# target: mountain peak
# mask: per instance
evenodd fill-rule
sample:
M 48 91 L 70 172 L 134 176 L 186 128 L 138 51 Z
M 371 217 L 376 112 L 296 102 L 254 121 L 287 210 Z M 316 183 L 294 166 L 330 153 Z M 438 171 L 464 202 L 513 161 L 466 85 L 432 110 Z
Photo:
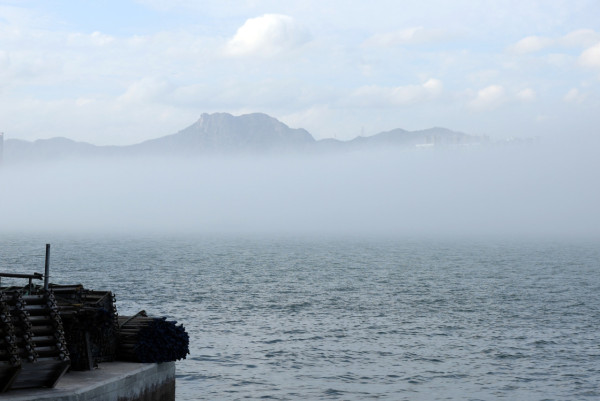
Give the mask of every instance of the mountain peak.
M 225 153 L 236 152 L 269 152 L 279 150 L 292 150 L 309 146 L 315 142 L 314 138 L 304 129 L 293 129 L 276 119 L 263 113 L 254 113 L 237 116 L 227 113 L 203 113 L 197 122 L 173 135 L 148 141 L 140 145 L 145 148 L 150 148 L 166 150 L 184 149 L 188 153 L 209 152 Z
M 221 125 L 225 124 L 234 125 L 245 125 L 249 123 L 256 124 L 270 124 L 284 127 L 289 129 L 289 127 L 275 118 L 263 113 L 252 113 L 235 116 L 229 113 L 223 112 L 211 113 L 213 114 L 205 113 L 202 114 L 196 124 L 203 125 L 203 124 L 214 125 Z

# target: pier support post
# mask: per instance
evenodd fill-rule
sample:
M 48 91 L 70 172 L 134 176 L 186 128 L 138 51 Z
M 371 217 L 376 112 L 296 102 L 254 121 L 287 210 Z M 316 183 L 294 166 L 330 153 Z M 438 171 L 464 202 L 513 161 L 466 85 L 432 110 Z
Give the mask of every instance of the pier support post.
M 50 255 L 50 244 L 46 244 L 45 268 L 44 279 L 44 290 L 48 291 L 49 283 L 49 275 Z

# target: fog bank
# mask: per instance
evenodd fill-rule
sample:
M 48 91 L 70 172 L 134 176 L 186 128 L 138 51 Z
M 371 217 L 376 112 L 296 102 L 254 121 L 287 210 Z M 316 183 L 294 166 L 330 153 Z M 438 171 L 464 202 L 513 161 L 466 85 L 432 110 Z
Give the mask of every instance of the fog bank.
M 235 233 L 418 236 L 470 236 L 600 238 L 600 188 L 597 177 L 600 166 L 593 146 L 569 147 L 544 145 L 532 146 L 352 153 L 334 155 L 242 158 L 223 157 L 191 161 L 169 159 L 41 164 L 25 166 L 4 166 L 0 172 L 0 232 L 89 233 Z

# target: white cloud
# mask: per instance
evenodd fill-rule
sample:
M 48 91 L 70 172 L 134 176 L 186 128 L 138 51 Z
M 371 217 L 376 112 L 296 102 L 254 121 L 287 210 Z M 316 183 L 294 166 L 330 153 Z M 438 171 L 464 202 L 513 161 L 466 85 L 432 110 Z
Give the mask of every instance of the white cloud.
M 545 49 L 558 47 L 569 48 L 583 48 L 588 47 L 600 41 L 600 33 L 590 29 L 579 29 L 560 37 L 529 36 L 522 39 L 515 44 L 509 47 L 510 51 L 517 54 L 526 54 L 538 52 Z
M 587 49 L 583 52 L 579 58 L 579 63 L 586 67 L 600 67 L 600 42 L 595 45 Z
M 308 30 L 295 21 L 292 17 L 276 14 L 266 14 L 260 17 L 248 19 L 237 31 L 235 35 L 228 43 L 226 49 L 226 53 L 234 56 L 255 55 L 272 55 L 282 51 L 294 49 L 306 43 L 310 38 Z
M 520 40 L 514 45 L 511 48 L 512 51 L 518 54 L 524 54 L 536 52 L 544 49 L 554 44 L 554 42 L 552 39 L 538 36 L 530 36 Z
M 362 106 L 371 107 L 377 107 L 404 106 L 428 100 L 439 96 L 443 89 L 443 83 L 439 80 L 431 78 L 422 85 L 412 85 L 393 87 L 385 87 L 374 85 L 364 86 L 357 89 L 351 96 L 351 103 L 355 103 Z
M 376 34 L 372 36 L 363 43 L 367 46 L 384 47 L 389 47 L 412 44 L 418 44 L 430 42 L 446 38 L 447 34 L 438 30 L 427 30 L 422 27 L 413 27 L 392 32 Z
M 192 123 L 198 118 L 200 111 L 177 107 L 168 104 L 155 102 L 127 102 L 117 100 L 111 97 L 101 98 L 97 97 L 54 100 L 42 100 L 30 98 L 21 98 L 5 100 L 0 97 L 0 120 L 8 123 L 2 129 L 8 137 L 30 140 L 60 136 L 101 145 L 123 145 L 135 143 L 151 138 L 174 133 Z M 33 114 L 37 118 L 30 118 Z
M 129 103 L 140 103 L 150 102 L 163 99 L 166 94 L 173 90 L 173 86 L 167 81 L 163 79 L 153 78 L 142 78 L 129 86 L 124 94 L 120 95 L 117 101 Z
M 471 109 L 478 111 L 490 110 L 494 109 L 504 102 L 505 98 L 505 89 L 500 85 L 490 85 L 478 91 L 476 97 L 472 100 L 468 104 Z
M 560 53 L 550 53 L 542 56 L 541 60 L 546 63 L 550 66 L 557 68 L 564 69 L 568 69 L 572 68 L 576 61 L 574 56 L 570 54 Z
M 582 29 L 573 31 L 564 36 L 557 41 L 562 45 L 568 47 L 588 47 L 600 41 L 600 33 L 594 31 L 590 29 Z
M 90 35 L 92 43 L 95 45 L 102 46 L 109 44 L 115 40 L 111 35 L 104 34 L 100 32 L 96 31 Z
M 432 78 L 431 78 L 423 84 L 424 88 L 429 91 L 429 93 L 436 96 L 440 94 L 443 89 L 443 84 L 440 80 Z
M 522 90 L 517 93 L 516 97 L 522 101 L 527 102 L 529 102 L 534 101 L 536 98 L 536 94 L 534 90 L 530 88 L 527 88 Z
M 81 46 L 87 46 L 91 45 L 96 46 L 104 46 L 109 44 L 115 41 L 115 37 L 96 31 L 91 34 L 74 33 L 69 35 L 67 39 L 70 45 Z
M 563 100 L 569 103 L 577 103 L 577 104 L 581 103 L 585 100 L 586 96 L 586 95 L 582 93 L 576 88 L 571 88 L 564 97 Z
M 0 50 L 0 69 L 4 70 L 9 67 L 10 61 L 9 56 L 7 52 Z
M 331 122 L 339 119 L 338 110 L 333 110 L 327 105 L 315 105 L 306 109 L 296 111 L 283 116 L 281 116 L 281 121 L 285 122 L 288 126 L 295 128 L 301 127 L 307 129 L 315 139 L 319 139 L 335 136 L 335 130 L 344 130 L 348 128 L 342 123 L 330 127 Z M 344 121 L 342 118 L 340 122 Z

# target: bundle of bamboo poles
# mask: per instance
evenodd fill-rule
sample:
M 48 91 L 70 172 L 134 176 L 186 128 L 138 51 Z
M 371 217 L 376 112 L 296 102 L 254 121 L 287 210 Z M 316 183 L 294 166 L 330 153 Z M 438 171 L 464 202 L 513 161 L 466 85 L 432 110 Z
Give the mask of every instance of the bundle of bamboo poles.
M 18 375 L 21 368 L 20 350 L 17 344 L 17 339 L 15 335 L 15 328 L 12 317 L 3 292 L 0 291 L 0 333 L 1 337 L 0 342 L 0 393 L 8 390 Z
M 66 371 L 70 365 L 70 360 L 64 336 L 64 332 L 55 299 L 51 291 L 41 290 L 36 294 L 31 294 L 31 286 L 26 292 L 18 289 L 3 289 L 0 293 L 0 332 L 1 336 L 0 363 L 0 391 L 12 389 L 39 387 L 53 387 Z
M 61 285 L 49 284 L 56 295 L 60 313 L 65 327 L 65 334 L 71 356 L 72 370 L 92 370 L 99 362 L 115 361 L 117 340 L 117 314 L 114 294 L 109 291 L 95 291 L 84 288 L 81 284 L 75 285 Z
M 116 357 L 121 360 L 133 361 L 147 363 L 157 363 L 185 359 L 189 351 L 189 336 L 182 324 L 178 325 L 176 321 L 167 321 L 165 317 L 159 318 L 146 316 L 146 312 L 142 311 L 131 317 L 119 316 L 119 343 Z

